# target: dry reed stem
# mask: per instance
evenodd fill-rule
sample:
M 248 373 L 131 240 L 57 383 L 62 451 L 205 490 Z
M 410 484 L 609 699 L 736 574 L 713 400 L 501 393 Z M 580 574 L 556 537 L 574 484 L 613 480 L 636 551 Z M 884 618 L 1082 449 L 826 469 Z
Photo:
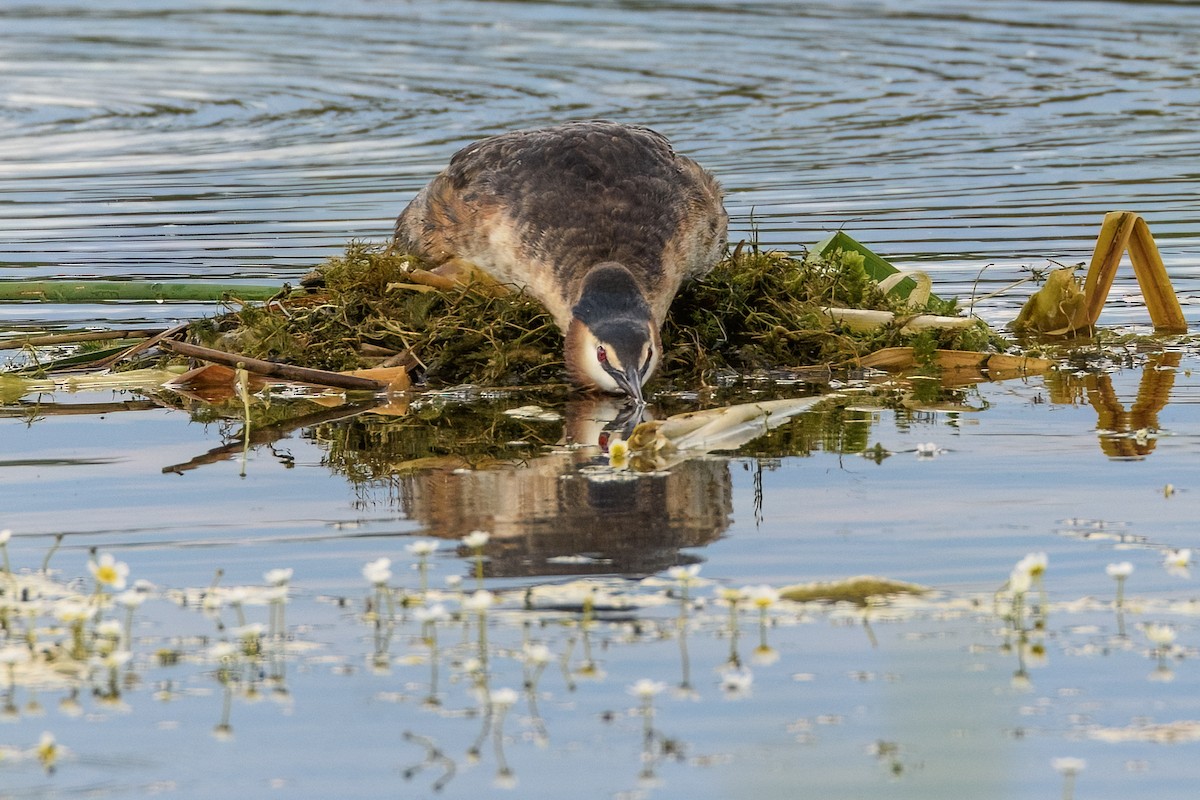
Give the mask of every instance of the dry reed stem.
M 1095 247 L 1084 285 L 1085 304 L 1081 319 L 1073 320 L 1069 330 L 1073 331 L 1095 325 L 1107 299 L 1123 254 L 1128 250 L 1135 274 L 1154 327 L 1157 331 L 1175 333 L 1186 332 L 1187 324 L 1157 247 L 1147 224 L 1141 216 L 1132 211 L 1116 211 L 1106 214 Z
M 376 380 L 320 370 L 264 361 L 173 340 L 166 340 L 160 343 L 160 347 L 182 355 L 228 366 L 245 368 L 248 372 L 300 382 L 343 389 L 375 392 L 386 388 L 386 384 Z

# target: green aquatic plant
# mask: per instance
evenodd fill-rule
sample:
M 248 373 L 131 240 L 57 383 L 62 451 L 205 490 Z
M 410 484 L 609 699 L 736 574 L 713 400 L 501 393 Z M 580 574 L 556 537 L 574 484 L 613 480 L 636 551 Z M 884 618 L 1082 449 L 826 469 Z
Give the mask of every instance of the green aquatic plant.
M 857 576 L 835 581 L 807 583 L 786 587 L 779 590 L 779 597 L 793 602 L 846 603 L 864 607 L 877 599 L 903 595 L 918 596 L 927 594 L 930 590 L 926 587 L 915 584 L 874 576 Z

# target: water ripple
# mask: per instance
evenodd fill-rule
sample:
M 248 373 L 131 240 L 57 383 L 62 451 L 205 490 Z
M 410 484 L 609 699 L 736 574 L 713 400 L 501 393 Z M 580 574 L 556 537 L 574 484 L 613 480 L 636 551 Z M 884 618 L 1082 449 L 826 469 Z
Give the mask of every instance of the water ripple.
M 1200 232 L 1194 218 L 1200 114 L 1200 9 L 1190 4 L 992 2 L 743 2 L 466 2 L 395 4 L 347 0 L 334 7 L 312 0 L 198 7 L 173 0 L 100 0 L 86 4 L 6 5 L 0 19 L 0 279 L 67 274 L 130 275 L 168 279 L 293 278 L 351 238 L 383 239 L 396 212 L 459 145 L 491 132 L 573 118 L 600 116 L 652 124 L 719 173 L 728 190 L 735 239 L 754 233 L 771 246 L 795 247 L 842 226 L 896 259 L 934 269 L 953 292 L 968 291 L 980 267 L 992 261 L 984 284 L 1010 282 L 1021 264 L 1084 260 L 1104 211 L 1131 207 L 1148 217 L 1184 294 L 1200 294 Z M 1 318 L 30 321 L 31 312 L 6 309 Z

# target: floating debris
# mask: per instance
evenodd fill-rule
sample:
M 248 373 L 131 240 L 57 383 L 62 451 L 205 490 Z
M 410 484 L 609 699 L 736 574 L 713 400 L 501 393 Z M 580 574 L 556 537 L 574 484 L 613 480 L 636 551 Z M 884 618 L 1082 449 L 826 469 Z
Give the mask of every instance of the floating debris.
M 665 420 L 643 422 L 636 426 L 627 443 L 628 449 L 641 458 L 633 464 L 638 470 L 659 469 L 676 460 L 719 450 L 735 450 L 800 414 L 831 400 L 832 395 L 741 404 L 674 415 Z
M 549 422 L 560 421 L 562 418 L 561 414 L 536 406 L 530 405 L 509 409 L 502 412 L 506 415 L 517 419 L 529 421 L 545 421 Z

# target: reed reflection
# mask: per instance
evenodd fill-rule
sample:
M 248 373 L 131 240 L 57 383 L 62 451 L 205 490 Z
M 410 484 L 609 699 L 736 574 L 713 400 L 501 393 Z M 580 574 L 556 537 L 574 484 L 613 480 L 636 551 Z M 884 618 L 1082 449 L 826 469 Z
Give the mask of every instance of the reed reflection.
M 1052 403 L 1078 405 L 1085 401 L 1093 407 L 1098 417 L 1096 429 L 1102 453 L 1112 458 L 1143 459 L 1155 450 L 1160 427 L 1158 415 L 1169 402 L 1182 356 L 1177 352 L 1161 352 L 1150 355 L 1143 369 L 1136 397 L 1127 409 L 1114 389 L 1111 376 L 1103 373 L 1074 374 L 1061 370 L 1048 374 L 1046 380 Z

